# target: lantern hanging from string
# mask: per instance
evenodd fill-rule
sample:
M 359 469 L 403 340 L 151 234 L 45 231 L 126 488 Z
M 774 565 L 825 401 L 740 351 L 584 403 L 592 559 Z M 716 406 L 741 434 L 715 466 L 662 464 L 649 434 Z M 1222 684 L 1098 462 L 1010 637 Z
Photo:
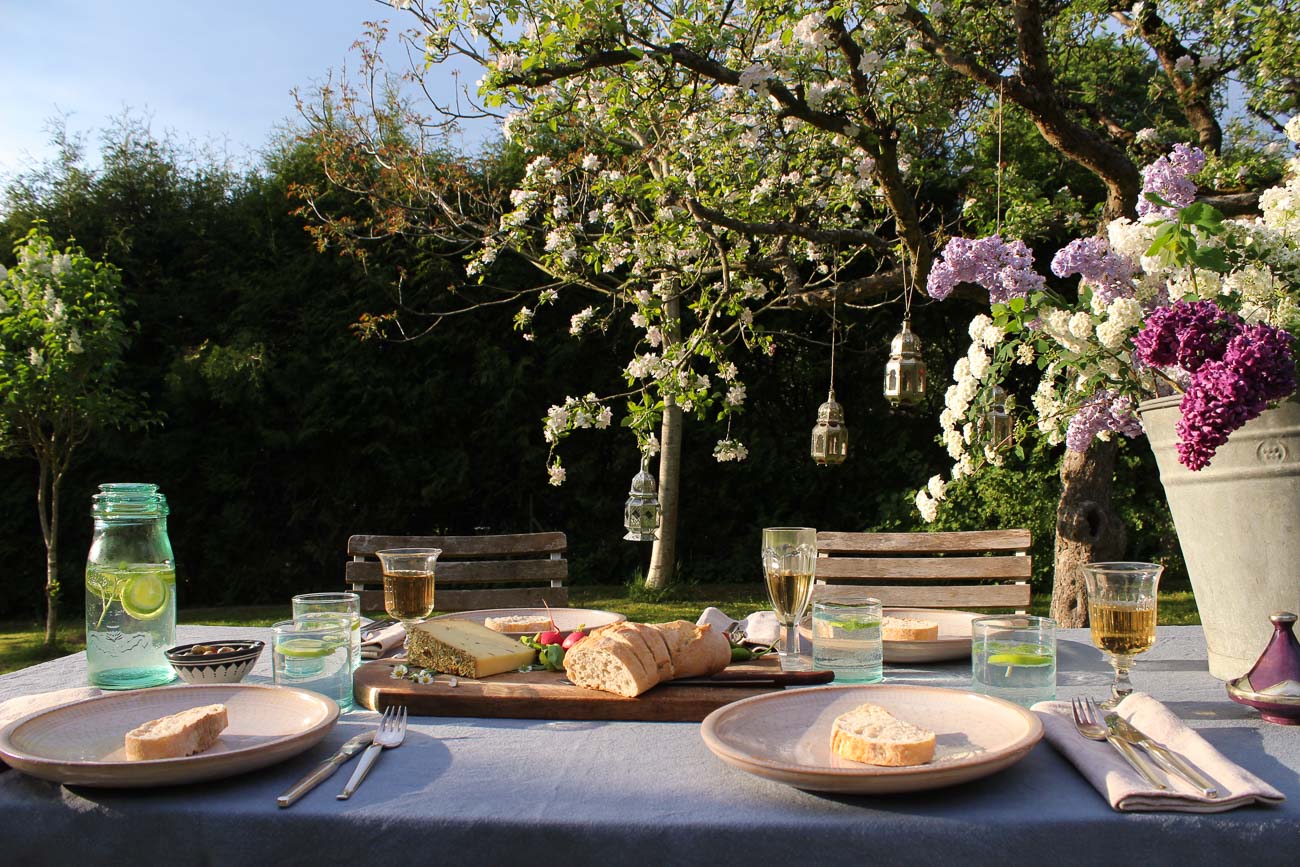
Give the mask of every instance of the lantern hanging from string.
M 848 431 L 844 421 L 843 407 L 835 400 L 834 383 L 834 365 L 837 324 L 836 307 L 837 299 L 833 299 L 830 383 L 827 400 L 818 408 L 817 419 L 811 435 L 810 453 L 815 463 L 820 466 L 837 465 L 843 463 L 847 457 L 848 441 Z
M 912 287 L 909 280 L 910 274 L 905 257 L 903 263 L 904 299 L 904 318 L 901 331 L 892 339 L 890 357 L 886 365 L 883 390 L 885 396 L 894 407 L 913 407 L 923 402 L 926 395 L 926 367 L 922 355 L 922 342 L 910 329 L 910 310 Z
M 1000 386 L 995 386 L 992 391 L 989 411 L 985 413 L 985 421 L 995 448 L 999 448 L 1012 440 L 1014 432 L 1014 428 L 1012 420 L 1007 408 L 1009 398 L 1007 392 Z
M 648 471 L 649 455 L 643 453 L 640 471 L 634 476 L 625 506 L 625 540 L 641 542 L 655 540 L 659 523 L 660 507 L 655 479 Z

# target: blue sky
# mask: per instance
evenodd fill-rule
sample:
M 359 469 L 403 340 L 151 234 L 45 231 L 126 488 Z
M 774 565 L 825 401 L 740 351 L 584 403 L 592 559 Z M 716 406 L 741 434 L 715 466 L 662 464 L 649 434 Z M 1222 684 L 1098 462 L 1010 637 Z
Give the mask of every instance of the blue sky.
M 10 175 L 52 155 L 47 129 L 49 118 L 67 114 L 69 131 L 86 134 L 90 153 L 98 152 L 98 132 L 126 110 L 147 120 L 156 134 L 171 132 L 182 142 L 211 143 L 238 158 L 253 155 L 266 144 L 275 128 L 296 116 L 291 90 L 296 87 L 307 90 L 332 70 L 357 66 L 349 47 L 363 33 L 363 21 L 386 18 L 401 24 L 404 16 L 371 0 L 172 0 L 0 0 L 0 175 Z M 434 92 L 450 95 L 455 84 L 449 74 L 430 80 Z M 491 131 L 482 125 L 466 132 L 464 145 L 471 147 Z M 395 47 L 386 53 L 394 65 L 405 60 Z M 476 71 L 462 77 L 471 87 L 479 75 Z

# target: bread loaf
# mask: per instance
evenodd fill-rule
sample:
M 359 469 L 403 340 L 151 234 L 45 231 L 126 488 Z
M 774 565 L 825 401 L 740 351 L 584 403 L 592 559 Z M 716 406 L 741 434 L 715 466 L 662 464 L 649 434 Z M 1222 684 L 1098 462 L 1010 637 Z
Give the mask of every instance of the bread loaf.
M 191 709 L 144 723 L 125 735 L 125 750 L 128 760 L 147 760 L 183 757 L 204 751 L 214 745 L 220 734 L 228 725 L 227 709 L 224 704 L 214 704 Z
M 882 620 L 882 639 L 888 641 L 911 641 L 934 640 L 938 638 L 938 624 L 932 621 L 914 618 L 885 616 Z
M 920 765 L 930 762 L 934 756 L 936 737 L 934 733 L 896 718 L 882 707 L 867 702 L 837 717 L 833 723 L 831 747 L 833 753 L 851 761 L 880 766 L 898 767 Z
M 564 664 L 568 678 L 577 685 L 634 697 L 662 682 L 680 677 L 705 676 L 723 670 L 730 661 L 730 643 L 723 634 L 713 631 L 708 625 L 697 626 L 686 621 L 676 621 L 668 624 L 642 624 L 623 622 L 600 628 L 571 648 L 566 654 Z

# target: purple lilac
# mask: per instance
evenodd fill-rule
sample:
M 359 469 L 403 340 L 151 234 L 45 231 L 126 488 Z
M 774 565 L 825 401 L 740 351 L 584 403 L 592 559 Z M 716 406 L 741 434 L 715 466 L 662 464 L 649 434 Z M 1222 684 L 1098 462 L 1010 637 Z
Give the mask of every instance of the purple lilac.
M 939 260 L 932 269 L 927 282 L 927 293 L 937 300 L 944 300 L 961 283 L 973 283 L 986 289 L 993 303 L 1004 302 L 1013 296 L 1026 296 L 1043 288 L 1045 280 L 1033 270 L 1034 260 L 1032 250 L 1019 239 L 1007 244 L 999 235 L 978 239 L 953 238 L 946 245 Z
M 1135 337 L 1136 357 L 1143 363 L 1156 367 L 1179 367 L 1193 374 L 1208 360 L 1220 358 L 1231 339 L 1244 326 L 1240 316 L 1224 311 L 1211 301 L 1186 302 L 1180 300 L 1171 305 L 1155 309 L 1148 317 L 1141 332 Z
M 1051 270 L 1058 276 L 1063 278 L 1078 274 L 1082 280 L 1094 287 L 1095 294 L 1107 304 L 1119 297 L 1131 297 L 1134 292 L 1132 281 L 1134 270 L 1132 263 L 1124 257 L 1113 251 L 1107 239 L 1099 237 L 1089 237 L 1075 240 L 1057 252 L 1051 264 Z
M 1134 439 L 1144 433 L 1133 399 L 1111 390 L 1105 390 L 1095 394 L 1085 402 L 1071 419 L 1066 434 L 1067 448 L 1074 451 L 1086 451 L 1096 435 L 1105 429 Z
M 1168 156 L 1163 156 L 1142 170 L 1143 184 L 1142 193 L 1137 206 L 1139 216 L 1156 215 L 1165 219 L 1176 219 L 1178 210 L 1192 203 L 1195 199 L 1197 188 L 1190 178 L 1201 170 L 1205 163 L 1205 155 L 1202 149 L 1179 143 Z M 1144 195 L 1149 192 L 1157 194 L 1174 207 L 1164 207 L 1148 200 Z

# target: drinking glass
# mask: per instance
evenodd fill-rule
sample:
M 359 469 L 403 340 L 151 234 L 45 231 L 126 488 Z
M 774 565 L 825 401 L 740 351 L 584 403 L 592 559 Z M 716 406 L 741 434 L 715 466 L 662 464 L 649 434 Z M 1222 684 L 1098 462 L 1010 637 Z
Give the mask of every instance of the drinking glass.
M 799 653 L 799 639 L 796 629 L 808 606 L 814 579 L 817 554 L 815 528 L 764 528 L 762 535 L 762 560 L 767 591 L 777 618 L 784 627 L 784 634 L 779 654 L 782 670 L 809 670 L 812 666 L 809 658 Z
M 405 646 L 409 648 L 410 635 L 414 626 L 429 616 L 435 608 L 435 564 L 442 550 L 437 548 L 396 548 L 375 552 L 382 566 L 385 607 L 386 612 L 403 623 L 407 637 Z
M 361 664 L 361 621 L 360 598 L 356 592 L 324 592 L 295 595 L 292 599 L 292 608 L 294 620 L 311 614 L 322 613 L 333 613 L 347 616 L 351 623 L 351 638 L 352 664 L 354 668 Z
M 1004 699 L 1029 707 L 1038 702 L 1055 699 L 1056 690 L 1056 622 L 1050 618 L 1025 615 L 997 615 L 977 618 L 972 621 L 972 691 Z
M 813 663 L 816 669 L 834 670 L 836 683 L 876 683 L 883 680 L 882 603 L 861 590 L 836 588 L 837 592 L 818 595 L 812 602 L 812 622 Z
M 311 614 L 274 624 L 272 628 L 273 676 L 275 684 L 307 689 L 335 700 L 343 713 L 353 708 L 352 623 L 346 614 L 321 613 Z
M 1157 586 L 1164 567 L 1157 564 L 1137 562 L 1096 562 L 1082 566 L 1087 588 L 1092 643 L 1106 654 L 1115 672 L 1110 698 L 1099 705 L 1104 708 L 1113 708 L 1133 690 L 1128 674 L 1134 663 L 1133 657 L 1150 649 L 1155 643 L 1157 614 Z

